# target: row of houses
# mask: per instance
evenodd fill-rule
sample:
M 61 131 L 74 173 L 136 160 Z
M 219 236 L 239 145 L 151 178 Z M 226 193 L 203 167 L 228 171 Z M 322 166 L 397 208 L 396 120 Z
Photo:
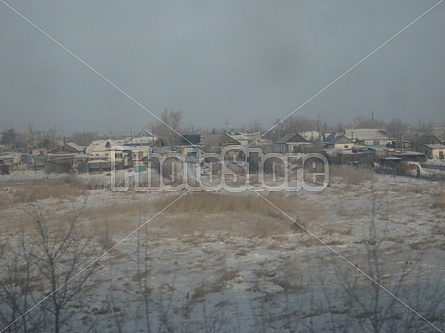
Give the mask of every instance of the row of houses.
M 287 134 L 276 142 L 277 147 L 279 152 L 284 153 L 299 152 L 297 153 L 320 152 L 327 156 L 330 162 L 336 164 L 358 164 L 371 165 L 375 163 L 392 167 L 403 161 L 424 162 L 428 159 L 444 160 L 445 152 L 445 143 L 433 135 L 423 135 L 414 141 L 398 140 L 388 137 L 383 129 L 355 129 L 345 131 L 341 133 L 334 132 L 325 134 L 316 141 L 310 141 L 301 134 L 297 133 L 291 133 Z
M 132 168 L 136 171 L 146 170 L 152 153 L 163 154 L 173 152 L 189 157 L 199 157 L 204 153 L 219 153 L 225 146 L 260 147 L 266 152 L 289 153 L 312 153 L 319 152 L 325 154 L 332 164 L 365 164 L 370 165 L 377 162 L 383 165 L 392 166 L 402 161 L 411 161 L 422 162 L 428 159 L 437 159 L 444 160 L 445 150 L 445 143 L 433 135 L 424 135 L 414 142 L 393 139 L 386 136 L 385 130 L 375 129 L 359 129 L 347 130 L 341 133 L 334 132 L 321 135 L 313 132 L 299 133 L 288 133 L 275 142 L 262 138 L 260 133 L 242 133 L 233 129 L 226 133 L 210 134 L 203 136 L 197 133 L 178 135 L 168 142 L 159 138 L 147 130 L 142 131 L 130 138 L 101 140 L 94 141 L 87 147 L 68 142 L 60 144 L 58 148 L 48 151 L 44 149 L 34 149 L 29 154 L 17 153 L 0 153 L 0 170 L 4 173 L 14 170 L 34 168 L 45 168 L 49 172 L 61 172 L 78 173 L 108 171 L 113 164 L 116 169 Z

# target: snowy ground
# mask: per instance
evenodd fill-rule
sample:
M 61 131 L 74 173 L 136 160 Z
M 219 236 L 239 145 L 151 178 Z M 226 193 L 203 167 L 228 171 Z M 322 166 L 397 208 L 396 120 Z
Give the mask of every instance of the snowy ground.
M 146 192 L 114 192 L 108 189 L 80 190 L 40 200 L 16 195 L 21 191 L 26 191 L 32 179 L 40 187 L 38 174 L 11 178 L 4 176 L 0 179 L 1 238 L 10 244 L 20 239 L 19 224 L 24 225 L 25 235 L 32 227 L 27 212 L 42 208 L 60 224 L 71 210 L 83 206 L 81 224 L 95 229 L 94 238 L 105 251 L 115 245 L 94 267 L 94 272 L 82 297 L 70 302 L 71 319 L 68 324 L 74 331 L 113 332 L 228 332 L 347 332 L 370 331 L 395 332 L 436 332 L 445 329 L 445 306 L 443 297 L 445 282 L 445 206 L 444 183 L 401 177 L 378 175 L 373 180 L 354 185 L 335 177 L 321 193 L 298 192 L 277 194 L 273 202 L 283 202 L 285 209 L 280 213 L 259 196 L 259 206 L 241 211 L 214 212 L 200 208 L 156 214 L 182 193 Z M 238 194 L 226 194 L 241 200 L 258 194 L 249 192 Z M 293 222 L 286 215 L 297 221 L 305 230 L 293 227 Z M 144 223 L 139 233 L 130 233 Z

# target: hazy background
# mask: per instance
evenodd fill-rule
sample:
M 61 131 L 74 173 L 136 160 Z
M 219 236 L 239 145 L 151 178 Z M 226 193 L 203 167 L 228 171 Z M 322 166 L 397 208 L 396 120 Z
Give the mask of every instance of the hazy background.
M 27 1 L 7 0 L 9 4 L 157 115 L 164 110 L 182 111 L 184 123 L 200 127 L 214 127 L 225 123 L 227 117 L 230 125 L 259 122 L 266 127 L 276 119 L 284 117 L 432 6 L 438 1 L 331 1 L 131 1 Z M 0 2 L 0 131 L 12 126 L 20 131 L 30 124 L 37 130 L 57 126 L 61 131 L 92 130 L 122 132 L 137 131 L 155 119 Z M 370 116 L 372 109 L 376 118 L 387 121 L 397 116 L 408 122 L 429 121 L 442 122 L 445 118 L 445 2 L 441 4 L 303 108 L 297 114 L 333 123 L 346 122 L 358 116 Z

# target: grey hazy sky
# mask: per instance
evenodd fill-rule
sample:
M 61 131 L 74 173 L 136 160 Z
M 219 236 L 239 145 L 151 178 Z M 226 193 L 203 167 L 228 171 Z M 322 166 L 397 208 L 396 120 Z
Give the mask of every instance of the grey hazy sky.
M 241 124 L 257 121 L 266 125 L 284 117 L 436 3 L 437 0 L 415 1 L 400 0 L 346 1 L 103 1 L 30 1 L 4 0 L 18 11 L 158 116 L 165 109 L 182 112 L 184 123 L 197 127 L 223 124 L 228 116 L 229 123 Z M 30 124 L 36 129 L 47 129 L 55 125 L 64 131 L 89 130 L 125 132 L 138 130 L 155 119 L 0 2 L 0 131 L 12 126 L 20 130 Z M 296 113 L 311 118 L 319 117 L 331 123 L 347 122 L 358 116 L 370 116 L 372 109 L 376 118 L 388 121 L 396 116 L 415 124 L 418 120 L 440 122 L 445 121 L 445 1 Z

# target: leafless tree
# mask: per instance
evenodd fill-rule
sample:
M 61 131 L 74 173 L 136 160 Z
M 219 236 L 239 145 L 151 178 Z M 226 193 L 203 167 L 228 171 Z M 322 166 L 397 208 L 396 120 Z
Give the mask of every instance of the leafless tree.
M 34 250 L 26 254 L 33 258 L 35 268 L 42 280 L 43 288 L 47 291 L 43 294 L 44 298 L 39 306 L 51 324 L 51 331 L 58 333 L 65 329 L 73 313 L 69 306 L 71 302 L 79 297 L 94 271 L 94 265 L 83 270 L 89 263 L 92 257 L 97 254 L 97 250 L 92 240 L 91 234 L 79 228 L 79 218 L 81 210 L 74 210 L 72 214 L 67 216 L 65 221 L 59 222 L 56 226 L 51 225 L 49 216 L 40 208 L 35 211 L 28 212 L 32 219 L 35 227 Z
M 15 151 L 16 145 L 17 135 L 16 131 L 12 128 L 6 130 L 1 133 L 0 143 L 6 145 L 7 145 L 10 150 Z
M 409 124 L 408 124 L 404 122 L 399 118 L 395 118 L 389 122 L 386 127 L 387 132 L 390 137 L 393 137 L 399 140 L 403 139 L 405 134 L 406 134 L 409 127 Z
M 72 308 L 73 302 L 83 302 L 83 292 L 88 280 L 94 272 L 94 267 L 88 267 L 87 271 L 82 270 L 97 252 L 91 234 L 79 228 L 79 221 L 80 209 L 74 209 L 72 213 L 67 213 L 64 221 L 51 221 L 51 215 L 39 208 L 27 212 L 31 218 L 34 227 L 26 232 L 22 231 L 15 245 L 6 245 L 2 243 L 1 249 L 8 249 L 0 252 L 0 258 L 2 269 L 0 276 L 0 319 L 5 328 L 5 332 L 21 332 L 52 331 L 56 333 L 67 330 L 71 325 L 70 320 L 74 313 Z M 82 308 L 82 304 L 76 304 L 76 308 Z
M 161 120 L 152 126 L 153 130 L 153 134 L 157 136 L 162 140 L 173 150 L 178 142 L 182 117 L 181 111 L 170 111 L 164 110 L 160 118 Z
M 369 237 L 365 250 L 366 257 L 364 267 L 351 268 L 351 266 L 340 265 L 335 269 L 337 278 L 343 292 L 341 297 L 346 300 L 348 305 L 348 314 L 358 326 L 362 332 L 412 332 L 427 331 L 433 328 L 424 318 L 433 322 L 443 324 L 444 320 L 443 311 L 444 292 L 441 281 L 442 277 L 438 276 L 431 280 L 428 275 L 420 274 L 413 269 L 422 263 L 419 257 L 411 258 L 396 271 L 391 270 L 391 266 L 385 263 L 385 254 L 381 246 L 384 238 L 379 235 L 374 218 L 375 204 L 373 200 L 372 209 L 372 218 L 369 225 Z M 424 298 L 428 293 L 428 301 Z M 429 306 L 424 306 L 426 301 Z M 434 293 L 428 292 L 434 289 Z
M 34 270 L 35 264 L 33 257 L 34 248 L 33 244 L 25 244 L 25 237 L 23 229 L 16 244 L 11 245 L 5 242 L 0 243 L 0 265 L 2 269 L 0 277 L 0 322 L 7 332 L 30 332 L 43 331 L 45 327 L 45 319 L 44 314 L 38 309 L 26 315 L 25 314 L 30 308 L 36 304 L 33 292 L 38 288 L 38 284 L 39 278 Z

